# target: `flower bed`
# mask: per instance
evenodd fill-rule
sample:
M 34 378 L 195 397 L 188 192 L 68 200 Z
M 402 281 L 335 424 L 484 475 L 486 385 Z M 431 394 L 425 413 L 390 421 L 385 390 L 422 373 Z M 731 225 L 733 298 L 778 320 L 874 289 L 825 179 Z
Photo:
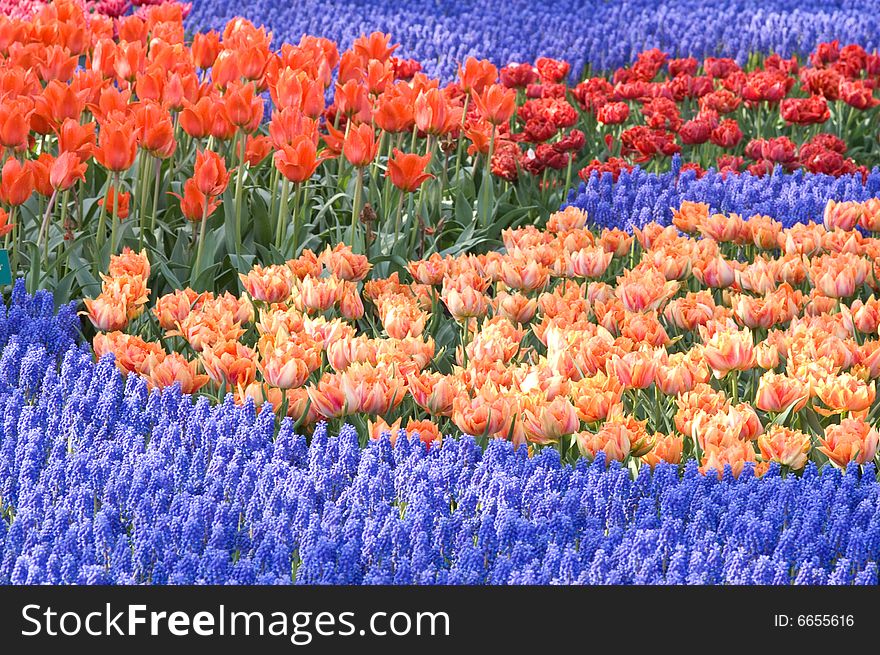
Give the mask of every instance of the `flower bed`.
M 841 471 L 809 465 L 802 476 L 784 476 L 775 465 L 758 480 L 749 467 L 737 478 L 700 475 L 695 465 L 644 467 L 637 477 L 600 454 L 592 464 L 563 465 L 551 448 L 532 458 L 504 442 L 493 442 L 485 452 L 471 439 L 449 440 L 431 450 L 402 436 L 393 448 L 387 438 L 363 450 L 350 426 L 333 437 L 320 425 L 310 440 L 295 435 L 288 420 L 278 430 L 270 412 L 256 413 L 253 404 L 195 402 L 175 389 L 150 392 L 136 376 L 124 381 L 110 358 L 97 363 L 71 341 L 74 331 L 69 306 L 54 320 L 48 295 L 27 298 L 19 285 L 3 323 L 9 342 L 0 359 L 0 583 L 362 583 L 441 584 L 629 583 L 642 584 L 877 584 L 876 552 L 880 549 L 880 487 L 872 466 Z

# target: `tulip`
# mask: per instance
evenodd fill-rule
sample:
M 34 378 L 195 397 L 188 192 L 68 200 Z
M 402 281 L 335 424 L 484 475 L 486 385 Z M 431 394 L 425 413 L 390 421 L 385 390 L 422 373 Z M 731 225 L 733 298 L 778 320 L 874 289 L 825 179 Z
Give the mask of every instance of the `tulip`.
M 9 223 L 10 216 L 5 209 L 0 208 L 0 236 L 4 236 L 8 234 L 12 231 L 15 226 L 15 223 Z
M 474 101 L 479 111 L 488 122 L 494 126 L 506 124 L 513 114 L 516 104 L 516 92 L 497 83 L 486 87 L 482 92 L 478 92 L 473 95 Z
M 197 139 L 203 138 L 211 134 L 211 129 L 214 122 L 214 116 L 217 111 L 216 105 L 217 103 L 216 99 L 209 96 L 200 97 L 196 103 L 185 103 L 184 107 L 180 113 L 178 118 L 181 128 L 191 137 Z
M 99 163 L 110 171 L 117 173 L 126 171 L 133 165 L 137 152 L 137 130 L 131 125 L 126 122 L 111 119 L 101 124 L 98 145 L 94 154 Z
M 0 145 L 15 150 L 25 150 L 28 146 L 28 138 L 30 131 L 30 120 L 34 110 L 33 102 L 24 97 L 14 98 L 7 97 L 0 102 Z
M 834 466 L 843 469 L 852 461 L 862 465 L 874 460 L 880 440 L 880 432 L 860 418 L 845 418 L 837 425 L 832 424 L 826 427 L 824 437 L 820 437 L 819 451 L 825 454 Z
M 292 144 L 283 144 L 274 155 L 274 163 L 278 170 L 291 182 L 300 183 L 310 179 L 320 161 L 317 155 L 317 149 L 315 143 L 306 136 L 299 135 L 294 137 Z
M 84 300 L 89 320 L 96 329 L 107 332 L 124 329 L 128 322 L 126 299 L 102 294 L 96 298 Z
M 255 87 L 253 83 L 233 83 L 227 89 L 223 97 L 223 107 L 229 122 L 238 127 L 242 128 L 247 132 L 255 131 L 263 117 L 264 107 L 263 99 L 255 93 Z
M 285 266 L 272 266 L 264 267 L 257 265 L 246 274 L 239 274 L 242 284 L 253 299 L 271 304 L 282 302 L 289 298 L 291 293 L 290 269 Z
M 98 204 L 106 211 L 108 210 L 112 212 L 115 203 L 116 209 L 116 217 L 121 221 L 128 218 L 129 206 L 131 199 L 131 194 L 126 191 L 123 191 L 117 194 L 115 188 L 111 186 L 107 188 L 107 192 L 104 197 L 98 200 Z
M 202 194 L 212 197 L 222 195 L 228 184 L 230 176 L 226 169 L 224 160 L 214 151 L 204 150 L 197 153 L 193 177 L 196 187 Z
M 77 180 L 85 182 L 85 174 L 87 170 L 87 165 L 81 162 L 77 154 L 72 152 L 64 152 L 57 157 L 50 168 L 50 183 L 55 190 L 68 190 Z
M 392 158 L 389 158 L 386 175 L 396 187 L 402 191 L 411 193 L 417 190 L 423 182 L 435 176 L 424 172 L 431 159 L 430 153 L 423 156 L 413 153 L 404 153 L 394 147 Z
M 176 383 L 180 385 L 181 392 L 187 394 L 194 394 L 208 382 L 209 376 L 199 373 L 199 363 L 195 361 L 189 361 L 182 354 L 172 352 L 159 357 L 154 356 L 149 359 L 149 372 L 147 376 L 147 380 L 151 388 L 163 388 L 171 386 Z
M 775 424 L 768 432 L 757 439 L 761 454 L 761 458 L 765 461 L 775 461 L 794 470 L 800 470 L 806 465 L 811 447 L 811 441 L 810 436 L 800 431 L 791 429 Z
M 227 341 L 216 345 L 201 352 L 201 360 L 210 379 L 217 385 L 225 384 L 227 388 L 242 389 L 253 381 L 256 373 L 256 353 L 251 349 L 235 341 Z
M 356 126 L 352 126 L 345 137 L 343 148 L 343 153 L 347 161 L 357 168 L 362 168 L 370 164 L 375 158 L 378 150 L 378 146 L 373 129 L 369 124 L 361 124 Z
M 761 376 L 756 395 L 755 406 L 760 410 L 778 413 L 793 407 L 792 412 L 798 412 L 805 406 L 810 394 L 806 385 L 800 381 L 782 374 L 775 374 L 768 371 Z
M 34 190 L 34 176 L 31 166 L 23 165 L 13 157 L 9 157 L 3 165 L 0 175 L 0 198 L 6 203 L 13 206 L 18 206 L 24 204 L 32 194 Z

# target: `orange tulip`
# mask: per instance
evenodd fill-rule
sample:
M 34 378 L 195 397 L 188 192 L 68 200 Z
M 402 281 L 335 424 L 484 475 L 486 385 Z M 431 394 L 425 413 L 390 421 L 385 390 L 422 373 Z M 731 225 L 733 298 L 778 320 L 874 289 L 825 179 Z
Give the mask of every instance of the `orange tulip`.
M 161 159 L 166 159 L 172 156 L 176 148 L 176 141 L 174 137 L 174 126 L 169 112 L 157 103 L 153 102 L 143 102 L 135 109 L 134 114 L 140 146 L 152 155 Z
M 408 376 L 408 390 L 416 404 L 432 416 L 448 416 L 452 415 L 455 391 L 451 378 L 440 373 L 424 372 Z
M 360 168 L 367 166 L 375 159 L 378 151 L 378 143 L 375 138 L 375 134 L 371 125 L 365 123 L 359 125 L 350 127 L 343 143 L 343 153 L 346 159 L 354 166 Z
M 697 232 L 698 226 L 709 217 L 709 205 L 705 203 L 686 201 L 683 200 L 678 210 L 674 209 L 672 211 L 673 217 L 672 222 L 680 231 L 690 234 Z
M 183 196 L 173 193 L 180 201 L 181 212 L 186 219 L 195 222 L 203 220 L 206 216 L 210 216 L 219 205 L 220 201 L 214 198 L 210 198 L 200 191 L 194 178 L 188 178 L 184 184 L 184 191 Z
M 484 316 L 488 309 L 488 302 L 484 293 L 466 285 L 448 285 L 445 279 L 441 298 L 452 316 L 458 321 Z
M 200 139 L 209 135 L 214 122 L 214 116 L 217 111 L 216 107 L 217 101 L 213 98 L 209 96 L 204 96 L 194 103 L 186 102 L 179 115 L 179 123 L 184 132 L 193 138 Z
M 213 382 L 218 385 L 225 383 L 229 389 L 236 389 L 243 388 L 253 382 L 256 372 L 256 352 L 236 341 L 227 341 L 201 351 L 201 360 L 208 375 Z
M 194 394 L 210 380 L 207 375 L 199 373 L 199 361 L 189 361 L 182 355 L 173 351 L 160 358 L 153 358 L 149 363 L 149 373 L 147 377 L 150 388 L 163 388 L 171 386 L 176 383 L 180 384 L 181 393 Z
M 842 373 L 819 382 L 816 386 L 815 393 L 822 402 L 828 409 L 820 407 L 814 409 L 826 416 L 836 413 L 845 412 L 851 412 L 857 415 L 867 412 L 875 400 L 876 394 L 876 387 L 873 381 L 869 384 L 849 373 Z
M 274 162 L 277 169 L 290 181 L 296 183 L 306 182 L 312 176 L 321 160 L 317 155 L 317 148 L 313 140 L 303 135 L 295 135 L 290 144 L 281 144 L 274 156 Z
M 412 193 L 425 181 L 435 176 L 424 172 L 431 159 L 430 153 L 423 156 L 413 153 L 404 153 L 394 147 L 393 157 L 389 158 L 386 175 L 396 187 L 404 191 Z
M 9 223 L 9 215 L 5 209 L 0 208 L 0 236 L 4 236 L 12 231 L 15 226 L 15 223 Z
M 832 424 L 826 427 L 824 438 L 820 437 L 820 443 L 819 450 L 826 455 L 834 466 L 843 469 L 852 461 L 862 465 L 873 460 L 877 452 L 880 435 L 876 429 L 862 419 L 856 418 L 845 418 L 837 425 Z
M 793 406 L 793 412 L 799 411 L 805 406 L 809 396 L 809 391 L 806 385 L 798 379 L 789 377 L 784 374 L 776 374 L 768 371 L 761 376 L 756 395 L 755 404 L 758 409 L 770 412 L 781 412 Z
M 271 386 L 283 389 L 288 389 L 300 387 L 306 382 L 311 371 L 302 357 L 303 351 L 302 347 L 290 340 L 265 349 L 261 350 L 261 361 L 259 368 L 264 380 Z
M 269 154 L 272 148 L 271 141 L 267 136 L 248 136 L 244 144 L 244 152 L 243 159 L 252 167 L 259 165 Z
M 196 33 L 193 38 L 191 49 L 193 57 L 193 63 L 199 68 L 205 70 L 211 68 L 220 52 L 220 35 L 212 30 L 204 33 Z
M 5 148 L 10 148 L 16 150 L 25 150 L 28 146 L 28 137 L 30 133 L 30 118 L 34 111 L 33 102 L 25 98 L 12 98 L 8 97 L 0 101 L 0 144 Z
M 201 193 L 212 197 L 221 195 L 227 187 L 230 175 L 227 171 L 224 160 L 215 151 L 205 150 L 197 152 L 193 177 L 197 188 Z
M 98 145 L 94 154 L 98 162 L 110 171 L 119 172 L 128 170 L 134 162 L 137 152 L 137 131 L 132 125 L 119 120 L 111 119 L 101 124 Z
M 466 93 L 473 92 L 477 94 L 481 93 L 484 88 L 495 83 L 498 78 L 498 70 L 496 66 L 487 60 L 479 60 L 471 56 L 465 58 L 464 67 L 459 63 L 458 70 L 458 74 L 461 81 L 462 90 Z
M 504 427 L 510 424 L 510 418 L 506 414 L 504 401 L 499 398 L 490 403 L 482 397 L 471 399 L 464 395 L 458 395 L 454 398 L 452 418 L 454 424 L 465 434 L 478 437 L 483 435 L 496 434 Z
M 346 405 L 351 412 L 359 412 L 375 416 L 387 414 L 398 406 L 406 393 L 405 382 L 394 372 L 387 369 L 383 366 L 374 366 L 368 363 L 352 363 L 347 369 L 337 375 L 342 390 L 346 399 Z
M 450 110 L 448 102 L 441 92 L 435 88 L 431 88 L 419 93 L 414 102 L 414 117 L 416 126 L 423 132 L 435 135 L 443 133 L 447 128 L 450 116 Z
M 482 115 L 492 125 L 499 126 L 507 123 L 513 114 L 516 104 L 516 92 L 498 84 L 489 85 L 481 92 L 473 94 L 475 104 Z
M 557 443 L 560 439 L 577 431 L 580 425 L 577 413 L 570 400 L 564 396 L 558 396 L 551 401 L 526 402 L 522 417 L 527 439 L 533 443 L 544 444 Z
M 238 127 L 242 128 L 247 132 L 254 132 L 259 125 L 264 113 L 264 101 L 255 91 L 255 85 L 251 83 L 232 83 L 227 88 L 223 98 L 223 105 L 229 122 Z
M 87 169 L 87 165 L 81 162 L 77 154 L 72 152 L 64 152 L 57 157 L 50 168 L 50 183 L 55 190 L 65 190 L 70 188 L 78 180 L 84 182 Z
M 377 126 L 383 131 L 393 134 L 411 132 L 414 124 L 413 106 L 411 100 L 400 95 L 391 94 L 388 90 L 379 98 L 373 116 Z
M 65 84 L 57 80 L 53 80 L 46 85 L 41 94 L 36 96 L 34 100 L 34 112 L 31 118 L 31 127 L 40 133 L 46 134 L 50 133 L 53 127 L 60 125 L 68 119 L 72 119 L 78 123 L 81 115 L 85 108 L 88 90 L 77 90 L 74 86 Z
M 684 439 L 680 436 L 672 434 L 670 435 L 660 435 L 654 434 L 654 446 L 652 450 L 643 456 L 643 461 L 653 468 L 661 461 L 671 464 L 679 464 L 681 460 L 684 443 Z
M 645 346 L 642 349 L 621 355 L 613 355 L 609 363 L 608 374 L 616 377 L 626 389 L 643 389 L 649 387 L 654 382 L 657 370 L 657 355 Z
M 101 294 L 95 299 L 84 299 L 88 318 L 96 329 L 107 332 L 124 329 L 128 322 L 127 303 L 125 297 L 117 297 Z
M 300 290 L 303 306 L 307 311 L 316 312 L 324 312 L 338 302 L 341 289 L 340 281 L 337 277 L 325 278 L 315 278 L 308 274 L 301 282 Z
M 408 438 L 412 439 L 418 436 L 419 440 L 429 448 L 434 444 L 439 444 L 442 440 L 442 435 L 437 426 L 433 422 L 426 420 L 421 420 L 417 421 L 409 420 L 405 428 Z
M 841 202 L 833 200 L 829 200 L 826 204 L 823 217 L 823 222 L 826 229 L 831 230 L 837 228 L 847 231 L 853 230 L 858 223 L 864 211 L 864 207 L 861 202 L 847 201 Z
M 130 192 L 121 192 L 117 195 L 115 187 L 109 186 L 104 198 L 98 199 L 98 204 L 103 207 L 108 213 L 113 211 L 115 201 L 117 208 L 117 215 L 119 220 L 124 220 L 129 216 L 130 208 Z
M 92 156 L 96 143 L 96 124 L 92 122 L 81 125 L 76 119 L 69 118 L 64 120 L 57 132 L 59 153 L 74 152 L 82 161 L 86 161 Z
M 239 274 L 243 286 L 253 299 L 268 303 L 277 303 L 285 301 L 290 297 L 292 285 L 290 271 L 287 266 L 270 266 L 264 267 L 257 265 L 246 274 Z
M 4 164 L 0 176 L 0 199 L 10 205 L 17 206 L 25 203 L 34 191 L 34 176 L 31 166 L 20 164 L 14 157 L 9 157 Z
M 703 352 L 704 358 L 717 379 L 723 378 L 731 370 L 747 370 L 755 366 L 755 352 L 752 334 L 748 328 L 740 331 L 719 331 L 707 340 Z
M 800 470 L 806 465 L 811 447 L 811 441 L 810 436 L 798 430 L 791 429 L 777 425 L 773 425 L 768 432 L 758 438 L 758 445 L 760 449 L 762 460 L 766 462 L 775 461 L 794 470 Z

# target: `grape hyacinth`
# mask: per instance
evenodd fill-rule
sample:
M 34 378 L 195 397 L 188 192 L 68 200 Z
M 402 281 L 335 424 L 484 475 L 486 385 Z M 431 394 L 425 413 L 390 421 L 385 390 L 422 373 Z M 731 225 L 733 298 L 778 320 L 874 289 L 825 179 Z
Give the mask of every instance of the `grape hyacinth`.
M 680 171 L 681 160 L 676 155 L 671 171 L 661 174 L 650 173 L 637 167 L 630 171 L 622 171 L 615 183 L 611 173 L 592 172 L 589 181 L 570 191 L 568 201 L 563 206 L 573 205 L 587 211 L 591 221 L 600 228 L 618 228 L 631 231 L 634 226 L 640 228 L 653 220 L 667 226 L 671 221 L 673 208 L 679 208 L 684 200 L 708 203 L 713 212 L 736 213 L 746 218 L 756 214 L 771 216 L 788 228 L 796 223 L 821 222 L 826 203 L 829 199 L 861 201 L 880 196 L 880 170 L 875 169 L 864 178 L 859 173 L 837 177 L 800 171 L 788 174 L 777 171 L 772 175 L 757 177 L 750 174 L 722 174 L 711 169 L 700 178 L 693 170 Z
M 782 56 L 807 55 L 817 43 L 837 39 L 844 43 L 856 43 L 870 50 L 880 46 L 880 15 L 855 0 L 773 0 L 758 4 L 741 0 L 620 0 L 616 2 L 565 0 L 549 3 L 513 0 L 502 7 L 490 0 L 448 1 L 415 0 L 407 3 L 391 3 L 380 0 L 309 0 L 283 5 L 267 0 L 257 0 L 241 6 L 221 0 L 194 0 L 189 20 L 190 27 L 222 29 L 229 19 L 241 16 L 272 31 L 275 43 L 296 42 L 303 33 L 335 39 L 344 50 L 362 33 L 377 30 L 391 34 L 402 46 L 399 55 L 421 61 L 427 74 L 449 80 L 455 77 L 458 63 L 471 55 L 505 65 L 511 62 L 531 62 L 541 55 L 569 60 L 575 77 L 588 65 L 603 72 L 631 63 L 641 50 L 657 47 L 676 57 L 733 57 L 743 64 L 752 53 L 779 52 Z
M 664 463 L 633 476 L 628 469 L 599 457 L 573 466 L 561 464 L 557 450 L 545 449 L 532 455 L 499 440 L 483 451 L 472 437 L 450 438 L 430 449 L 401 435 L 393 448 L 387 436 L 363 449 L 350 425 L 332 436 L 321 423 L 310 438 L 295 434 L 288 419 L 278 427 L 271 412 L 228 400 L 214 407 L 205 397 L 195 401 L 175 387 L 153 392 L 137 377 L 122 378 L 110 355 L 98 361 L 76 342 L 77 322 L 71 305 L 53 315 L 49 293 L 28 297 L 18 283 L 0 322 L 0 493 L 0 583 L 155 584 L 231 583 L 235 584 L 341 583 L 346 584 L 876 584 L 880 533 L 880 489 L 873 466 L 845 471 L 809 466 L 802 476 L 786 475 L 774 467 L 759 480 L 748 469 L 738 477 L 701 475 L 692 461 L 682 470 Z

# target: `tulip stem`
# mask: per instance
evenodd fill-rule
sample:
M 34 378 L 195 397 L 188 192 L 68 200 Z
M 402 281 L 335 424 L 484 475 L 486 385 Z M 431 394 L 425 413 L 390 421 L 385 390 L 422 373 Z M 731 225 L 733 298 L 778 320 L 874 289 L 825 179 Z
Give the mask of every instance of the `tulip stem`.
M 162 160 L 156 157 L 155 164 L 155 179 L 153 199 L 151 210 L 151 216 L 150 229 L 151 233 L 155 233 L 156 223 L 156 219 L 158 208 L 161 184 L 161 174 Z
M 52 212 L 54 208 L 54 204 L 57 196 L 57 189 L 53 189 L 52 195 L 50 197 L 43 219 L 38 237 L 38 244 L 40 249 L 43 250 L 43 243 L 47 240 L 46 236 L 48 231 L 48 226 Z
M 350 244 L 353 250 L 355 247 L 355 239 L 356 231 L 360 210 L 363 182 L 363 169 L 360 167 L 356 167 L 355 170 L 356 175 L 355 186 L 352 208 L 352 217 L 350 233 Z
M 16 218 L 18 207 L 15 205 L 11 205 L 9 213 L 9 223 L 13 226 L 12 231 L 11 245 L 12 247 L 12 255 L 11 272 L 14 274 L 18 267 L 19 251 L 19 241 L 20 233 Z
M 142 155 L 144 159 L 139 171 L 140 200 L 139 205 L 139 250 L 142 250 L 144 245 L 144 233 L 146 229 L 146 210 L 149 193 L 149 180 L 151 173 L 153 160 L 145 151 Z
M 196 256 L 194 268 L 195 275 L 194 284 L 201 272 L 201 263 L 206 231 L 206 226 L 208 215 L 208 202 L 206 200 L 199 229 L 199 235 L 196 247 Z
M 114 191 L 112 217 L 111 230 L 111 255 L 115 254 L 116 250 L 117 222 L 118 224 L 118 205 L 120 190 L 119 191 L 120 175 L 117 171 L 114 175 Z
M 406 193 L 400 189 L 396 212 L 394 228 L 394 243 L 396 243 L 399 238 L 400 233 L 401 219 L 402 210 Z
M 107 236 L 107 194 L 110 190 L 110 186 L 108 182 L 107 187 L 107 191 L 104 192 L 104 202 L 101 203 L 101 212 L 98 216 L 98 231 L 95 237 L 95 241 L 98 245 L 98 251 L 102 247 Z
M 238 157 L 238 169 L 236 173 L 235 200 L 235 251 L 236 255 L 241 255 L 242 227 L 241 223 L 242 205 L 243 180 L 245 169 L 245 156 L 244 149 L 246 136 L 237 131 L 234 141 L 234 155 Z
M 279 173 L 278 167 L 274 165 L 270 179 L 270 202 L 268 215 L 271 216 L 275 215 L 276 191 L 278 187 Z
M 293 248 L 292 257 L 296 257 L 300 242 L 301 218 L 300 206 L 303 183 L 297 183 L 295 186 L 293 206 L 292 212 L 293 238 Z
M 458 141 L 456 151 L 456 161 L 455 172 L 453 180 L 457 180 L 460 172 L 461 162 L 463 156 L 462 152 L 463 144 L 465 140 L 464 134 L 465 124 L 470 98 L 469 92 L 465 97 Z M 494 131 L 494 126 L 492 128 Z
M 281 199 L 279 203 L 276 227 L 276 237 L 275 241 L 276 249 L 280 250 L 283 240 L 284 225 L 286 224 L 286 217 L 289 192 L 289 180 L 285 177 L 282 183 Z

